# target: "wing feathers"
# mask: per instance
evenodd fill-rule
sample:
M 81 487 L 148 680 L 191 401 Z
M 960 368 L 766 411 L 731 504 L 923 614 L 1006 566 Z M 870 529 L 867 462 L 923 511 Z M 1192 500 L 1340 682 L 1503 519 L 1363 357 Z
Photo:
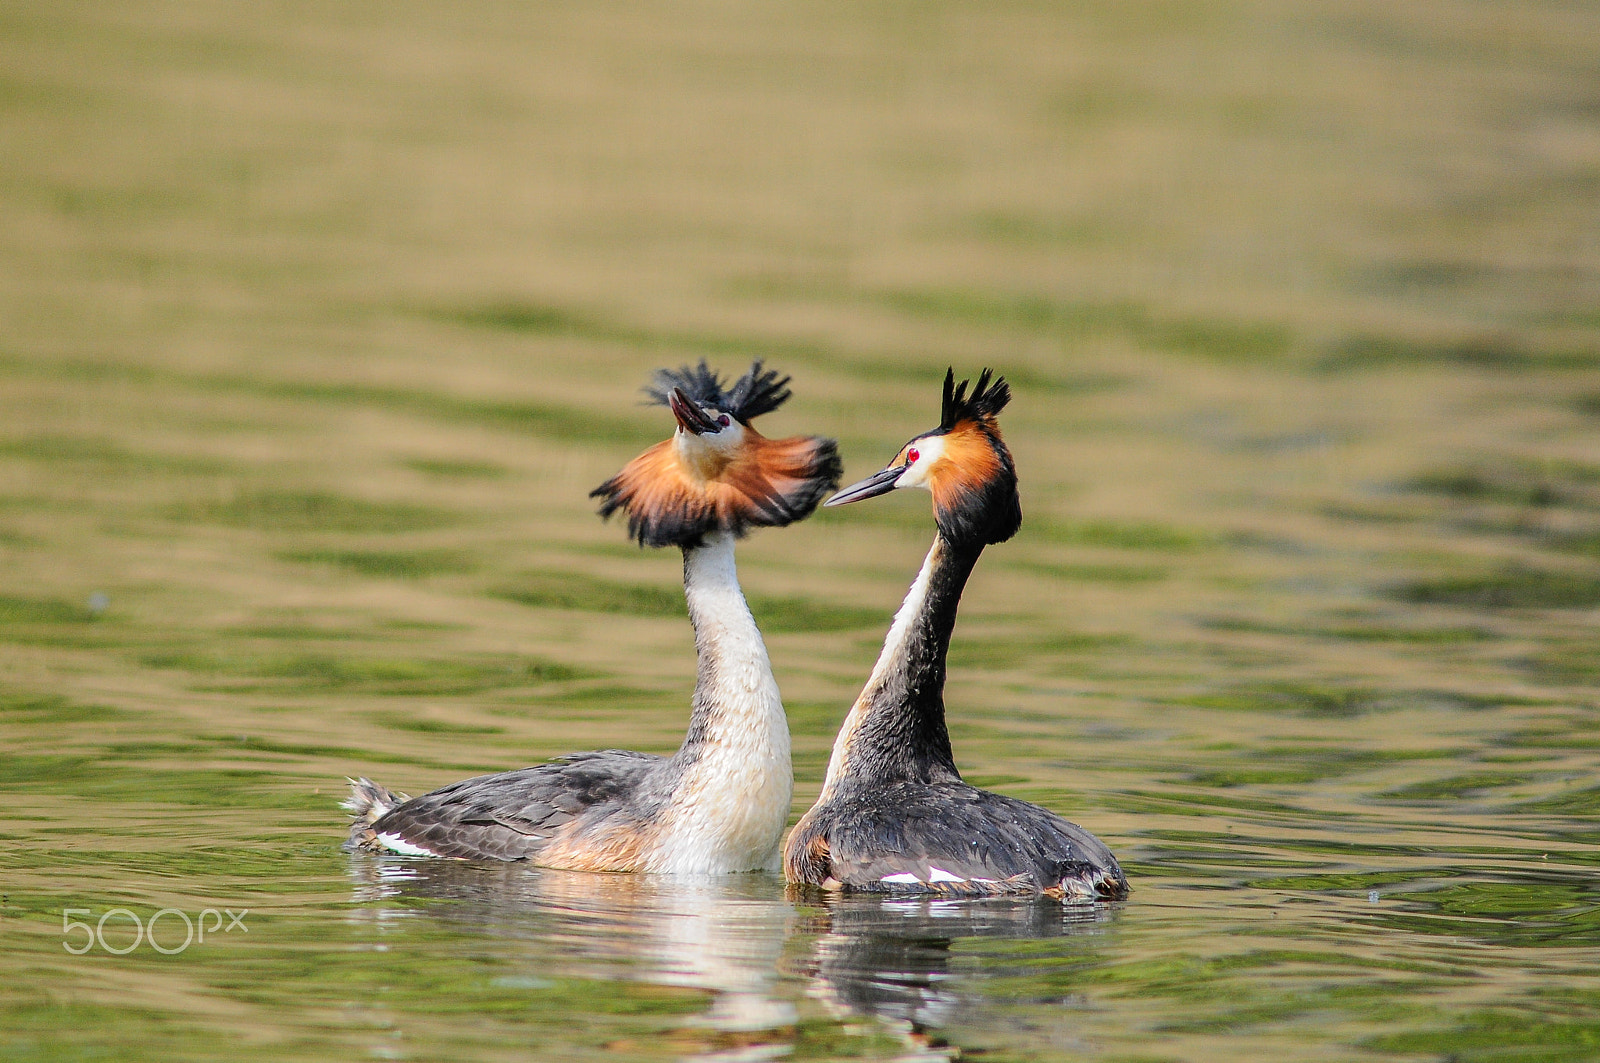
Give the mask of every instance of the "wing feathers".
M 1046 894 L 1057 896 L 1125 896 L 1126 881 L 1108 849 L 1086 831 L 1035 805 L 958 784 L 900 784 L 835 800 L 805 816 L 787 853 L 786 870 L 791 880 L 820 885 L 831 878 L 846 888 L 870 891 L 935 893 L 947 895 Z
M 579 833 L 604 837 L 607 862 L 624 862 L 645 838 L 644 824 L 636 823 L 624 808 L 647 814 L 650 800 L 639 798 L 665 758 L 613 750 L 575 755 L 531 768 L 468 779 L 394 806 L 369 825 L 360 846 L 409 853 L 418 848 L 432 855 L 473 859 L 531 860 L 547 864 L 546 855 Z

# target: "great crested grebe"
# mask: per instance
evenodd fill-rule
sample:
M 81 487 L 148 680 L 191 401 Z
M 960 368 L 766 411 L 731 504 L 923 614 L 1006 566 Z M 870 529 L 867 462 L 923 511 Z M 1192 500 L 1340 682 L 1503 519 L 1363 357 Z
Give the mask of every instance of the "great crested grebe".
M 829 506 L 870 498 L 898 488 L 923 487 L 931 491 L 937 531 L 934 544 L 895 619 L 873 672 L 837 735 L 819 799 L 790 833 L 783 858 L 789 882 L 850 890 L 975 895 L 1043 893 L 1059 897 L 1123 898 L 1128 892 L 1127 880 L 1110 850 L 1087 831 L 1038 806 L 966 785 L 955 766 L 945 722 L 943 695 L 947 651 L 963 587 L 985 546 L 1012 538 L 1022 522 L 1014 465 L 996 421 L 1011 396 L 1008 385 L 985 370 L 970 394 L 947 373 L 940 426 L 909 441 L 886 468 L 827 500 Z
M 425 856 L 514 860 L 570 870 L 709 874 L 778 869 L 781 837 L 792 798 L 792 776 L 787 722 L 765 646 L 736 579 L 734 541 L 752 527 L 786 525 L 809 515 L 823 496 L 837 486 L 841 467 L 834 441 L 810 436 L 767 440 L 749 422 L 789 399 L 788 379 L 756 364 L 728 389 L 702 361 L 697 368 L 658 372 L 645 393 L 670 408 L 678 424 L 673 437 L 649 449 L 594 491 L 602 518 L 624 509 L 630 536 L 646 546 L 679 546 L 683 551 L 685 592 L 700 665 L 688 731 L 680 749 L 670 758 L 618 750 L 573 754 L 542 765 L 470 779 L 409 800 L 362 778 L 344 805 L 354 816 L 347 847 Z

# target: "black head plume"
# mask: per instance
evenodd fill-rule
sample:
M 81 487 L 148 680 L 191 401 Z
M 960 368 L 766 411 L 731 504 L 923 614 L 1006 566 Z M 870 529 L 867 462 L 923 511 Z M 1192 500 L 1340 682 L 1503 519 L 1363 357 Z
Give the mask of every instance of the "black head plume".
M 763 362 L 758 359 L 753 362 L 750 369 L 729 387 L 725 387 L 719 375 L 702 360 L 696 367 L 684 366 L 677 370 L 663 369 L 657 370 L 651 382 L 643 390 L 653 404 L 666 405 L 673 387 L 680 388 L 699 405 L 720 410 L 746 424 L 756 417 L 775 410 L 790 398 L 789 377 L 763 367 Z
M 982 424 L 992 422 L 1011 400 L 1010 388 L 1003 377 L 991 379 L 993 375 L 989 368 L 983 369 L 970 395 L 966 393 L 970 381 L 964 380 L 956 386 L 953 368 L 948 369 L 944 384 L 940 430 L 948 432 L 963 420 L 973 420 Z

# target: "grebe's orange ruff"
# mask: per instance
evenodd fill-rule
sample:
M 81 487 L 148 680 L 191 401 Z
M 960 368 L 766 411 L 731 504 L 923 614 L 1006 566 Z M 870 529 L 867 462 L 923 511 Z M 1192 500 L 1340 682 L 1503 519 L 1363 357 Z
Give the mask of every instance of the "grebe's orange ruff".
M 673 437 L 647 451 L 595 491 L 602 516 L 626 510 L 629 534 L 644 546 L 678 546 L 683 550 L 685 593 L 696 636 L 699 671 L 688 732 L 680 749 L 670 758 L 615 750 L 575 754 L 538 766 L 470 779 L 410 800 L 364 779 L 352 783 L 350 848 L 439 857 L 516 860 L 572 870 L 693 873 L 775 870 L 792 794 L 789 736 L 783 707 L 762 639 L 737 582 L 734 540 L 752 527 L 785 525 L 808 516 L 838 481 L 840 465 L 833 440 L 810 437 L 768 441 L 748 423 L 788 399 L 787 379 L 756 364 L 727 389 L 702 362 L 698 368 L 659 372 L 648 395 L 671 408 L 678 425 Z

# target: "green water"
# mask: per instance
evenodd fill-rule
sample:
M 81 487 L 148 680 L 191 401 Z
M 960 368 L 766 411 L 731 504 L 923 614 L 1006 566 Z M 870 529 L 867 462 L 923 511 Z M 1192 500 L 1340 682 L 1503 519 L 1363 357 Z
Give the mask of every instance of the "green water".
M 793 1059 L 1589 1061 L 1600 1044 L 1600 14 L 1581 3 L 947 4 L 10 4 L 0 20 L 0 935 L 0 1055 L 7 1059 Z M 962 604 L 947 699 L 958 762 L 970 780 L 1058 809 L 1111 844 L 1136 891 L 1112 908 L 803 898 L 766 876 L 685 882 L 353 857 L 340 853 L 343 777 L 364 774 L 410 793 L 569 751 L 619 745 L 664 753 L 681 738 L 695 666 L 675 555 L 637 550 L 585 495 L 670 425 L 636 400 L 650 369 L 704 358 L 733 370 L 760 356 L 794 376 L 795 399 L 762 430 L 836 435 L 855 479 L 933 423 L 943 369 L 997 366 L 1017 393 L 1003 423 L 1023 480 L 1024 529 L 983 558 Z M 795 741 L 796 815 L 815 797 L 830 743 L 932 534 L 926 498 L 893 496 L 751 537 L 740 570 L 783 688 Z

